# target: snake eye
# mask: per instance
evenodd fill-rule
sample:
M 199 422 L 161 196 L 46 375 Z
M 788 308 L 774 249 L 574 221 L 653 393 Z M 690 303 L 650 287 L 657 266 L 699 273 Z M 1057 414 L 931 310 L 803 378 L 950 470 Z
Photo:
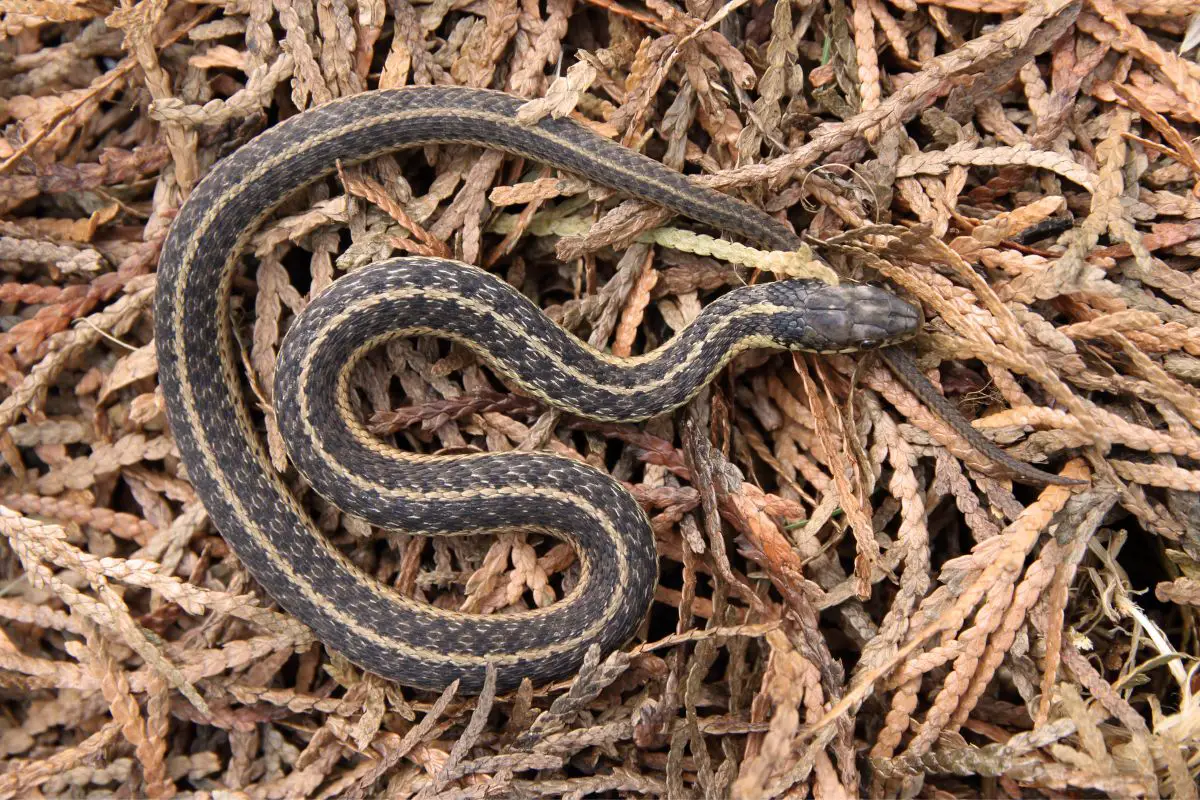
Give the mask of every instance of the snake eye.
M 863 350 L 868 350 L 877 348 L 882 343 L 878 340 L 874 339 L 865 339 L 858 342 L 858 347 Z

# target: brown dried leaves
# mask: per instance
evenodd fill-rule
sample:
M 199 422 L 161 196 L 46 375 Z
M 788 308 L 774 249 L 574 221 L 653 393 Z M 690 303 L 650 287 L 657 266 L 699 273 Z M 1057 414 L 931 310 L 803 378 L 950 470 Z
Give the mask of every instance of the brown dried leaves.
M 176 4 L 145 0 L 109 14 L 68 2 L 7 2 L 0 74 L 10 138 L 0 145 L 1 379 L 10 390 L 0 403 L 0 524 L 11 549 L 0 606 L 0 666 L 7 699 L 0 796 L 92 790 L 122 782 L 148 795 L 232 789 L 264 797 L 393 794 L 442 798 L 510 794 L 752 797 L 915 793 L 977 793 L 985 775 L 1009 792 L 1195 795 L 1191 782 L 1199 713 L 1187 664 L 1197 653 L 1174 606 L 1199 606 L 1200 296 L 1195 277 L 1200 166 L 1194 148 L 1200 69 L 1177 51 L 1187 4 L 1151 0 L 1086 0 L 690 4 L 489 0 L 480 3 L 287 0 Z M 920 365 L 986 434 L 1031 462 L 1077 454 L 1066 470 L 1097 482 L 1077 497 L 1058 487 L 1034 493 L 976 473 L 988 465 L 879 367 L 852 360 L 741 356 L 685 414 L 636 427 L 564 419 L 510 393 L 464 353 L 429 342 L 393 343 L 354 376 L 354 400 L 377 432 L 410 449 L 542 447 L 612 472 L 648 509 L 664 577 L 640 646 L 588 662 L 573 683 L 468 699 L 401 691 L 322 651 L 292 619 L 251 601 L 246 579 L 193 495 L 164 422 L 149 311 L 154 258 L 180 200 L 222 152 L 274 118 L 359 91 L 411 82 L 491 86 L 531 99 L 525 114 L 569 116 L 786 218 L 847 278 L 882 276 L 925 306 Z M 468 148 L 432 148 L 346 169 L 288 204 L 250 240 L 256 264 L 235 287 L 235 330 L 259 391 L 268 392 L 280 336 L 310 296 L 347 269 L 397 253 L 459 257 L 497 271 L 582 337 L 619 355 L 645 353 L 686 324 L 714 294 L 771 270 L 793 276 L 812 266 L 809 252 L 783 257 L 693 235 L 640 203 L 613 204 L 578 181 Z M 371 529 L 299 491 L 321 526 L 379 579 L 445 608 L 501 613 L 551 604 L 579 579 L 571 548 L 525 534 L 431 543 Z M 872 771 L 859 775 L 856 751 L 866 746 Z

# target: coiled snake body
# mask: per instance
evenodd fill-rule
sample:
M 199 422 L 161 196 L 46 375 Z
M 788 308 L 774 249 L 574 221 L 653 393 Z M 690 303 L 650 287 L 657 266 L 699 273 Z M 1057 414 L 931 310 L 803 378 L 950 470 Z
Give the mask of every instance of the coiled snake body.
M 218 164 L 185 202 L 163 248 L 156 300 L 156 335 L 160 376 L 172 430 L 192 482 L 218 528 L 259 584 L 330 647 L 372 672 L 408 685 L 438 689 L 457 679 L 468 692 L 482 687 L 487 664 L 495 665 L 500 689 L 561 677 L 575 670 L 592 643 L 610 651 L 630 638 L 647 611 L 657 582 L 656 551 L 647 519 L 631 495 L 611 478 L 575 461 L 539 453 L 424 456 L 400 452 L 372 437 L 350 411 L 348 377 L 354 364 L 373 347 L 394 336 L 432 334 L 463 341 L 520 389 L 574 414 L 605 420 L 646 419 L 687 402 L 734 354 L 752 346 L 841 352 L 888 344 L 913 334 L 921 321 L 917 309 L 878 288 L 788 280 L 734 290 L 709 305 L 692 325 L 649 355 L 622 360 L 593 350 L 555 325 L 515 289 L 474 267 L 434 258 L 396 258 L 353 272 L 318 296 L 294 323 L 281 348 L 274 393 L 278 420 L 294 463 L 321 494 L 343 509 L 378 525 L 417 534 L 442 535 L 517 529 L 542 531 L 574 543 L 580 562 L 579 581 L 566 597 L 548 608 L 503 615 L 453 613 L 401 596 L 359 569 L 326 539 L 270 464 L 243 399 L 239 363 L 230 332 L 228 298 L 239 251 L 259 222 L 290 193 L 346 164 L 424 143 L 463 142 L 499 149 L 553 165 L 776 249 L 793 249 L 799 241 L 781 222 L 564 120 L 523 126 L 514 119 L 520 100 L 498 92 L 450 88 L 412 88 L 357 95 L 310 110 L 277 125 Z

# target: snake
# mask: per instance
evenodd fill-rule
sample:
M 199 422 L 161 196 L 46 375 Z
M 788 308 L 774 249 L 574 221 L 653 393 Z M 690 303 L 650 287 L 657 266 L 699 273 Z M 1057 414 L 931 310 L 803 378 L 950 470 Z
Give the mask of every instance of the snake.
M 524 100 L 497 91 L 452 87 L 407 87 L 361 93 L 303 111 L 267 129 L 216 164 L 187 196 L 163 244 L 154 301 L 158 370 L 169 423 L 188 480 L 232 551 L 266 593 L 331 649 L 373 674 L 418 689 L 510 689 L 527 679 L 538 685 L 574 674 L 592 650 L 607 654 L 633 638 L 652 604 L 658 577 L 657 551 L 647 515 L 628 490 L 608 474 L 579 461 L 539 451 L 433 454 L 407 452 L 372 435 L 355 413 L 351 373 L 367 353 L 397 336 L 432 335 L 469 347 L 513 388 L 576 416 L 605 421 L 644 421 L 687 403 L 738 353 L 753 348 L 829 353 L 888 347 L 889 364 L 965 437 L 1028 481 L 1042 483 L 1066 480 L 1014 460 L 975 431 L 893 345 L 913 336 L 922 326 L 921 310 L 891 292 L 869 285 L 788 279 L 737 287 L 707 304 L 692 323 L 646 354 L 622 358 L 589 346 L 550 320 L 537 305 L 492 273 L 457 261 L 423 256 L 393 258 L 351 271 L 317 294 L 293 320 L 279 348 L 273 388 L 274 413 L 292 464 L 314 490 L 344 511 L 388 530 L 426 537 L 530 531 L 570 543 L 578 564 L 557 602 L 506 613 L 482 614 L 444 608 L 406 594 L 362 569 L 322 533 L 282 472 L 274 467 L 246 399 L 249 385 L 232 330 L 231 287 L 250 236 L 287 197 L 338 168 L 406 148 L 455 142 L 495 149 L 557 168 L 774 250 L 795 250 L 801 241 L 784 222 L 562 117 L 525 123 L 517 117 Z

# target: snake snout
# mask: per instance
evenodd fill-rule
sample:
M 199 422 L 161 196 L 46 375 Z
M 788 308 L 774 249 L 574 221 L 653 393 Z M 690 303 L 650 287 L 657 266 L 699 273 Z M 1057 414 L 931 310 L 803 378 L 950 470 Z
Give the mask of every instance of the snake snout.
M 853 318 L 851 336 L 858 341 L 858 349 L 871 349 L 895 343 L 915 335 L 924 321 L 920 308 L 884 290 L 869 286 L 855 286 L 852 290 L 856 296 L 851 307 Z

